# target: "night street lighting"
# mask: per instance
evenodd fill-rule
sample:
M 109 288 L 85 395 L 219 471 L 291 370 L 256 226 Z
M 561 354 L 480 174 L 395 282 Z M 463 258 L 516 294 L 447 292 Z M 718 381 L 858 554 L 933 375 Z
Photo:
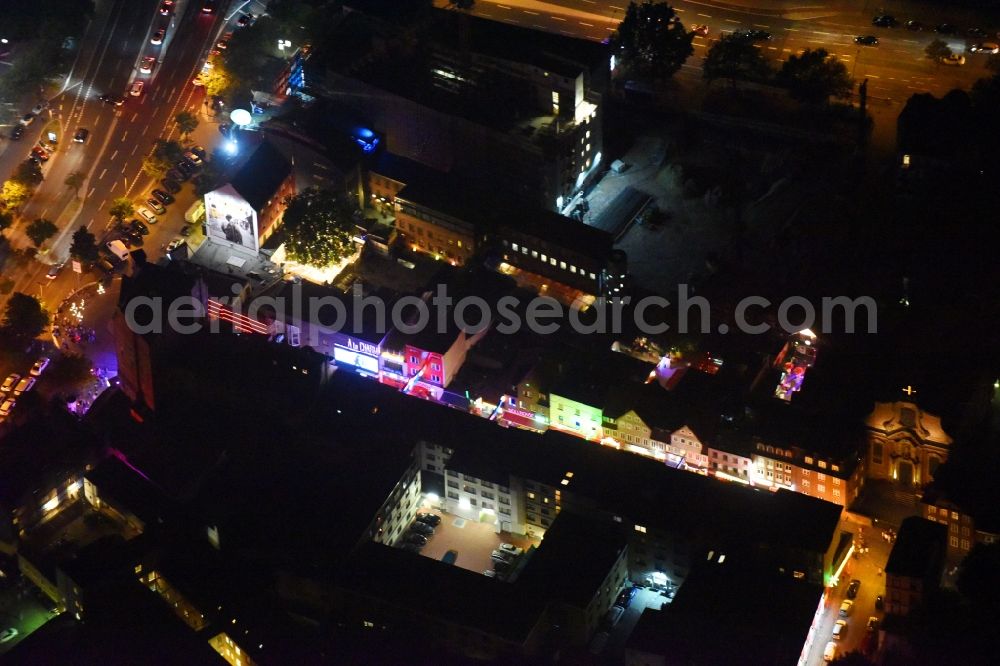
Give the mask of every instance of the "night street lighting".
M 238 144 L 236 140 L 230 139 L 225 143 L 225 150 L 229 155 L 233 155 L 237 154 L 238 150 Z

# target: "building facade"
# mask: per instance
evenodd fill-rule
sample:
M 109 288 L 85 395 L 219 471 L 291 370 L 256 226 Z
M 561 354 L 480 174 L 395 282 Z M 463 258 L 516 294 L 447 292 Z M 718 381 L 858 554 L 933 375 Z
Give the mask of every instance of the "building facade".
M 876 403 L 875 408 L 868 418 L 866 424 L 868 430 L 867 473 L 868 478 L 888 480 L 899 487 L 915 491 L 929 484 L 932 480 L 938 466 L 947 460 L 952 438 L 943 430 L 940 418 L 924 411 L 912 401 L 898 401 L 891 403 Z

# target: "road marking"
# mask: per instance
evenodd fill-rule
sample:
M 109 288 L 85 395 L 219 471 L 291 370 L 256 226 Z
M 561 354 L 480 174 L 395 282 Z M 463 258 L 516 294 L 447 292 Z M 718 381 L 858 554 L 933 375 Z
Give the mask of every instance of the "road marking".
M 586 2 L 590 4 L 596 4 L 596 0 L 583 0 L 581 1 Z
M 753 24 L 754 27 L 764 28 L 768 28 L 770 27 L 769 25 L 757 24 Z
M 551 15 L 550 18 L 554 20 L 566 22 L 566 19 Z
M 725 19 L 725 21 L 731 23 L 736 24 L 740 24 L 741 22 L 737 20 L 731 19 Z
M 135 122 L 136 118 L 137 119 L 138 114 L 139 113 L 135 112 L 130 120 L 130 122 Z
M 710 15 L 705 14 L 701 13 L 699 13 L 696 15 L 701 17 L 708 18 L 712 18 L 712 16 Z
M 801 30 L 794 28 L 785 27 L 784 30 L 791 32 L 797 32 L 801 31 Z
M 584 22 L 579 22 L 580 25 L 588 27 L 595 27 L 593 26 L 595 25 Z
M 103 179 L 104 176 L 107 171 L 107 168 L 104 168 L 101 173 L 98 177 L 98 181 L 99 180 Z
M 117 155 L 118 154 L 118 150 L 115 150 L 109 159 L 113 161 Z
M 615 10 L 624 11 L 624 8 L 622 7 L 617 6 L 613 5 L 609 5 L 609 9 L 610 8 Z M 681 10 L 674 10 L 677 11 L 683 11 Z
M 497 7 L 498 7 L 505 10 L 509 10 L 512 8 L 507 6 L 501 5 L 498 4 Z
M 47 207 L 41 211 L 40 216 L 41 218 L 45 218 L 47 213 L 49 209 L 49 207 Z
M 532 24 L 531 27 L 536 28 L 541 30 L 545 30 L 547 28 L 546 27 L 539 24 Z
M 102 210 L 107 202 L 107 199 L 105 198 L 101 203 L 98 208 Z
M 130 154 L 130 155 L 134 156 L 134 155 L 138 149 L 139 145 L 137 144 L 136 144 Z
M 769 46 L 766 48 L 769 50 L 777 50 L 777 47 Z
M 128 130 L 126 130 L 121 137 L 121 139 L 119 140 L 123 141 L 125 140 L 128 134 Z
M 540 13 L 527 10 L 522 10 L 523 12 L 527 14 L 536 16 Z
M 869 78 L 877 79 L 881 78 L 880 76 L 868 74 L 866 76 Z
M 92 187 L 87 196 L 87 198 L 90 198 L 94 193 L 96 189 L 95 187 Z

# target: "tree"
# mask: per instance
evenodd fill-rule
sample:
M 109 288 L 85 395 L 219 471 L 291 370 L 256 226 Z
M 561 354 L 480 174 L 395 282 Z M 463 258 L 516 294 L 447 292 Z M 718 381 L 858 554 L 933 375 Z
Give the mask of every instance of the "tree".
M 44 179 L 40 165 L 34 161 L 29 159 L 19 164 L 11 178 L 13 180 L 30 188 L 36 187 L 42 183 Z
M 1000 587 L 1000 543 L 987 544 L 981 543 L 975 545 L 969 552 L 961 564 L 956 584 L 958 589 L 973 605 L 981 613 L 986 612 L 995 613 L 1000 612 L 1000 602 L 997 598 L 996 592 Z
M 98 248 L 96 242 L 96 238 L 85 226 L 81 226 L 73 235 L 70 251 L 70 255 L 77 260 L 85 262 L 94 262 L 98 257 Z
M 733 35 L 726 35 L 709 49 L 703 63 L 703 78 L 710 83 L 716 79 L 723 78 L 729 79 L 734 88 L 737 80 L 748 80 L 766 78 L 771 72 L 770 68 L 761 51 L 747 40 L 737 38 Z
M 80 172 L 73 172 L 66 176 L 64 183 L 68 189 L 72 189 L 76 197 L 79 198 L 79 191 L 85 181 L 86 177 L 84 173 Z
M 36 298 L 19 292 L 14 292 L 7 302 L 2 328 L 3 334 L 18 342 L 23 342 L 37 337 L 49 325 L 49 316 Z
M 14 218 L 13 214 L 10 211 L 0 210 L 0 230 L 8 228 L 13 224 Z
M 199 124 L 197 117 L 193 114 L 187 111 L 182 111 L 176 115 L 174 119 L 181 134 L 182 139 L 185 138 L 195 130 Z
M 224 98 L 228 98 L 235 88 L 240 87 L 239 80 L 235 77 L 223 67 L 217 64 L 215 67 L 207 71 L 203 71 L 200 76 L 206 91 L 206 96 L 211 97 L 220 96 Z
M 80 387 L 92 377 L 93 362 L 85 356 L 77 354 L 62 354 L 54 359 L 43 376 L 43 381 L 55 391 L 76 389 Z
M 142 169 L 144 173 L 157 180 L 162 179 L 174 164 L 164 157 L 154 153 L 145 157 L 142 164 Z
M 47 240 L 53 236 L 58 232 L 58 228 L 52 221 L 42 218 L 38 218 L 29 224 L 25 232 L 29 239 L 32 241 L 36 248 L 40 247 Z
M 0 202 L 4 207 L 14 209 L 18 208 L 26 202 L 30 197 L 32 193 L 31 189 L 24 184 L 13 180 L 9 180 L 3 183 L 3 187 L 0 190 Z
M 286 235 L 285 246 L 286 252 L 291 259 L 304 264 L 321 267 L 332 265 L 352 253 L 355 248 L 353 240 L 355 224 L 346 200 L 330 191 L 313 187 L 285 200 L 286 208 L 283 217 Z
M 646 2 L 639 3 L 631 2 L 622 21 L 611 38 L 612 49 L 626 75 L 636 78 L 654 79 L 665 79 L 677 72 L 693 51 L 692 41 L 694 35 L 686 31 L 672 7 L 664 2 Z
M 830 96 L 844 97 L 850 93 L 853 84 L 846 67 L 842 62 L 833 57 L 824 49 L 806 49 L 802 54 L 790 56 L 783 65 L 778 75 L 779 81 L 788 88 L 792 98 L 810 104 L 818 104 L 827 102 Z
M 946 42 L 940 39 L 935 39 L 926 46 L 925 53 L 927 57 L 939 63 L 944 59 L 952 55 L 953 51 Z
M 126 218 L 134 214 L 135 210 L 134 205 L 130 199 L 126 197 L 120 197 L 113 200 L 108 212 L 113 218 L 119 222 L 121 222 Z

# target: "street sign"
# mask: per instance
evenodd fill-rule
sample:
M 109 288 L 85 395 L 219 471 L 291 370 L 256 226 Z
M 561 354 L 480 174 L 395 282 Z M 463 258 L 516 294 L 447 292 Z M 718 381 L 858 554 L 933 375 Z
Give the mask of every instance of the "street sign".
M 74 260 L 70 263 L 72 263 L 72 269 L 74 272 L 79 274 L 82 273 L 82 266 L 80 262 L 76 260 Z

